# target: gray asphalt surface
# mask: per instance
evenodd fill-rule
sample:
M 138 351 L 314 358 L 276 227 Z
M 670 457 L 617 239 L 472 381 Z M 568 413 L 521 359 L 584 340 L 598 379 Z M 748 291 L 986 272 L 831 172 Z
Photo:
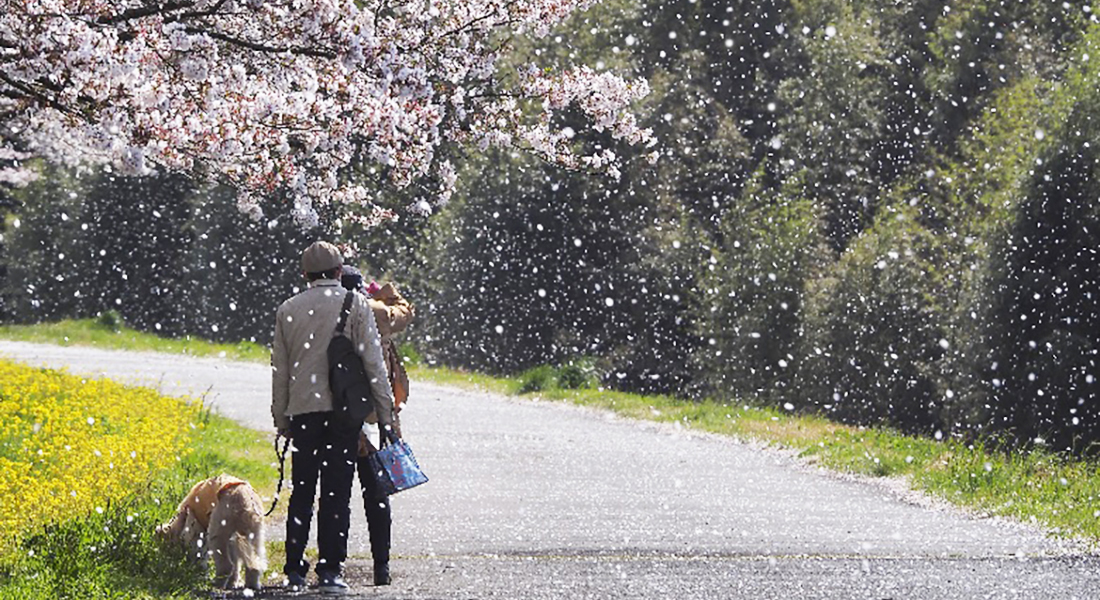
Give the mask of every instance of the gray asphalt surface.
M 354 499 L 348 576 L 359 598 L 1100 598 L 1100 560 L 1027 526 L 976 517 L 933 505 L 912 494 L 894 493 L 887 485 L 831 475 L 775 451 L 672 427 L 621 419 L 599 411 L 414 382 L 403 420 L 404 432 L 431 482 L 394 497 L 394 586 L 370 588 L 370 561 L 361 501 Z M 168 394 L 206 395 L 218 412 L 251 427 L 271 432 L 269 371 L 266 366 L 209 359 L 46 346 L 0 341 L 0 353 L 23 361 L 155 387 Z M 281 537 L 281 523 L 270 524 L 272 537 Z M 273 588 L 260 596 L 291 596 Z

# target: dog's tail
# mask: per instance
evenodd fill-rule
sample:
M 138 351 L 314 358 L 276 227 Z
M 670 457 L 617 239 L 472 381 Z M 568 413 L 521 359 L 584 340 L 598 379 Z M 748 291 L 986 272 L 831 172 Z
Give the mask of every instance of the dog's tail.
M 235 536 L 238 553 L 246 569 L 264 572 L 267 568 L 263 513 L 257 497 L 257 501 L 251 502 L 249 508 L 240 516 L 247 524 L 241 530 L 249 532 L 246 534 L 239 534 Z
M 261 572 L 266 571 L 268 564 L 266 558 L 266 552 L 262 527 L 257 534 L 248 534 L 248 536 L 238 534 L 234 536 L 234 543 L 236 544 L 238 553 L 244 566 L 248 570 L 253 570 Z

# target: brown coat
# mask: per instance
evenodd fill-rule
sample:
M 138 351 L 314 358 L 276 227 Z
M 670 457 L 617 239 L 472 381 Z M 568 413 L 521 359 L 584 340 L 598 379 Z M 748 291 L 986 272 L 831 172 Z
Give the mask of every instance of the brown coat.
M 409 381 L 395 342 L 392 338 L 393 334 L 403 331 L 414 317 L 415 309 L 413 305 L 403 298 L 392 283 L 387 283 L 370 298 L 369 305 L 373 312 L 382 343 L 384 357 L 388 370 L 391 387 L 393 392 L 395 409 L 399 410 L 408 397 Z

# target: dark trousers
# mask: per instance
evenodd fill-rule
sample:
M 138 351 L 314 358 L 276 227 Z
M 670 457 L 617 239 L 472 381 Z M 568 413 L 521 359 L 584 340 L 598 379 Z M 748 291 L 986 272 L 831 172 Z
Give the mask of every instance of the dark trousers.
M 330 573 L 340 574 L 346 558 L 350 511 L 350 496 L 357 452 L 358 430 L 334 419 L 331 411 L 291 416 L 292 455 L 291 474 L 293 486 L 289 502 L 286 529 L 286 562 L 284 573 L 296 572 L 303 576 L 308 573 L 309 564 L 303 557 L 308 542 L 318 481 L 320 480 L 320 498 L 318 504 L 318 541 L 319 559 L 316 570 L 319 575 Z
M 359 457 L 357 461 L 358 476 L 364 504 L 373 560 L 375 564 L 388 564 L 391 536 L 392 516 L 389 498 L 378 489 L 377 482 L 366 457 Z

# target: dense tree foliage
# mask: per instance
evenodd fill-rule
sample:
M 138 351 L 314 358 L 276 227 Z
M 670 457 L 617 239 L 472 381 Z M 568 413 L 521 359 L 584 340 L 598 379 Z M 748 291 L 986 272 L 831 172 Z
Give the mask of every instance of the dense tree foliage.
M 8 224 L 6 265 L 8 270 L 0 306 L 4 320 L 22 322 L 72 317 L 89 317 L 113 310 L 133 327 L 166 335 L 197 335 L 214 340 L 270 340 L 272 310 L 301 284 L 295 260 L 307 238 L 290 216 L 259 223 L 240 213 L 233 205 L 231 190 L 198 188 L 180 176 L 129 178 L 107 174 L 76 177 L 53 171 L 41 182 L 17 194 L 22 203 Z
M 534 58 L 563 72 L 578 61 L 648 82 L 653 92 L 633 109 L 660 141 L 657 164 L 625 159 L 619 180 L 559 168 L 505 147 L 477 156 L 450 153 L 461 175 L 452 203 L 430 220 L 406 214 L 400 221 L 365 230 L 358 219 L 323 214 L 317 229 L 298 231 L 289 199 L 267 198 L 259 221 L 234 215 L 228 191 L 200 189 L 172 177 L 132 180 L 46 169 L 19 191 L 5 190 L 3 318 L 23 321 L 117 310 L 140 327 L 232 339 L 268 339 L 270 308 L 296 286 L 296 254 L 307 239 L 330 236 L 360 249 L 353 260 L 375 277 L 395 279 L 421 309 L 408 338 L 434 363 L 510 373 L 542 364 L 594 363 L 603 386 L 780 405 L 859 424 L 883 424 L 930 435 L 954 435 L 1095 454 L 1100 446 L 1100 402 L 1096 381 L 1100 331 L 1100 34 L 1096 6 L 1040 0 L 798 0 L 637 2 L 611 1 L 576 16 L 538 43 L 513 42 L 500 74 Z M 607 132 L 582 131 L 580 114 L 558 111 L 549 127 L 579 149 L 613 147 Z M 378 203 L 405 206 L 415 198 L 380 188 Z M 11 148 L 0 161 L 20 162 Z

